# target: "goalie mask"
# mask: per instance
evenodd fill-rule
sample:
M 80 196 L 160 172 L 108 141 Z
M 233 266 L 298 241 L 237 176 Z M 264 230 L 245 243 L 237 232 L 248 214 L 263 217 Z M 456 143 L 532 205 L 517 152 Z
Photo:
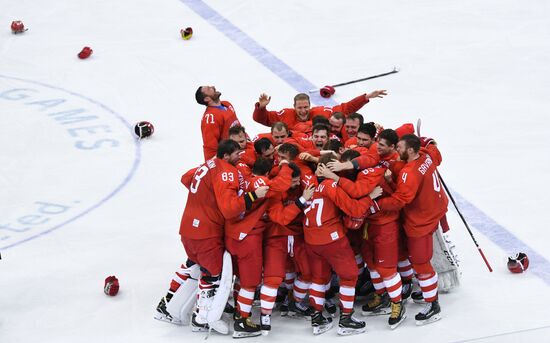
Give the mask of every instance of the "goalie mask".
M 512 256 L 508 258 L 507 266 L 511 273 L 522 273 L 528 269 L 529 264 L 529 260 L 526 254 L 521 252 L 517 254 L 515 255 L 517 256 Z
M 134 130 L 136 135 L 141 139 L 151 136 L 154 132 L 154 127 L 150 122 L 146 121 L 142 121 L 138 123 L 135 126 Z

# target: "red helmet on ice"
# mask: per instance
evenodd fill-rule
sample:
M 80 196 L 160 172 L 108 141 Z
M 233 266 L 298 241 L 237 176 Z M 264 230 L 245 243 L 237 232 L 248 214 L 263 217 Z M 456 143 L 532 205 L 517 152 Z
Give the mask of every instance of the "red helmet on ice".
M 335 91 L 334 87 L 327 85 L 320 89 L 320 95 L 324 98 L 328 98 L 332 96 L 335 92 Z
M 134 130 L 136 135 L 141 139 L 146 138 L 150 136 L 154 133 L 154 127 L 150 122 L 146 121 L 140 121 L 135 125 Z
M 22 21 L 16 20 L 18 21 L 12 21 L 11 26 L 11 30 L 13 34 L 21 33 L 25 31 L 24 25 Z
M 522 273 L 528 269 L 529 265 L 529 260 L 526 254 L 521 252 L 517 254 L 515 255 L 517 256 L 512 256 L 508 258 L 507 266 L 511 273 Z

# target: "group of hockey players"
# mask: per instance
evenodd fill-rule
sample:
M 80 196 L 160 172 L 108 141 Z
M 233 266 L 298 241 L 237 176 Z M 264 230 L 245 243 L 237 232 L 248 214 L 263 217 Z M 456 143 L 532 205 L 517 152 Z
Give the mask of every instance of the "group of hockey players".
M 252 114 L 255 121 L 270 128 L 269 132 L 258 134 L 253 141 L 238 120 L 233 105 L 220 99 L 221 93 L 212 86 L 200 86 L 195 93 L 196 101 L 206 107 L 201 124 L 205 162 L 182 175 L 181 182 L 189 190 L 180 228 L 181 240 L 188 258 L 171 282 L 169 291 L 156 308 L 155 318 L 177 324 L 190 325 L 193 331 L 214 331 L 229 334 L 229 325 L 222 317 L 223 312 L 233 313 L 233 338 L 251 337 L 270 333 L 272 313 L 277 306 L 281 316 L 304 317 L 311 321 L 313 334 L 320 334 L 332 328 L 332 319 L 339 310 L 338 335 L 348 335 L 364 332 L 367 324 L 354 316 L 354 302 L 359 295 L 363 298 L 362 315 L 389 315 L 388 324 L 394 330 L 406 317 L 405 301 L 410 298 L 424 306 L 415 316 L 416 324 L 421 325 L 440 319 L 439 293 L 458 285 L 457 265 L 444 234 L 448 228 L 445 215 L 448 202 L 436 169 L 442 159 L 434 139 L 414 135 L 414 125 L 407 123 L 395 129 L 385 129 L 379 124 L 368 122 L 357 112 L 372 99 L 385 97 L 386 90 L 377 90 L 333 107 L 311 107 L 309 96 L 303 93 L 294 96 L 294 107 L 276 111 L 268 110 L 270 96 L 261 94 Z M 252 318 L 252 306 L 260 302 L 260 320 L 258 325 Z M 228 300 L 232 290 L 234 304 Z

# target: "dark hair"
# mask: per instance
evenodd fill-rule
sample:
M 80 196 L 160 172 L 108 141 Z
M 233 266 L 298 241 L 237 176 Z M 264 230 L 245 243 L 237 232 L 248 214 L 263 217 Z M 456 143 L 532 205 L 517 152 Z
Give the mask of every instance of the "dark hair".
M 334 156 L 332 154 L 323 154 L 325 155 L 321 155 L 318 160 L 318 165 L 323 164 L 325 164 L 326 166 L 327 163 L 332 161 L 335 160 Z
M 238 124 L 233 126 L 229 128 L 228 134 L 229 136 L 234 135 L 239 135 L 241 132 L 246 134 L 244 126 Z
M 345 147 L 339 139 L 331 139 L 323 146 L 323 150 L 329 150 L 339 153 L 340 148 Z
M 327 132 L 327 136 L 330 132 L 330 127 L 324 124 L 317 124 L 312 127 L 312 133 L 317 132 L 315 131 L 326 130 Z
M 321 115 L 317 115 L 312 118 L 312 126 L 319 125 L 317 124 L 322 124 L 327 126 L 330 127 L 330 120 L 325 117 Z
M 297 146 L 293 144 L 289 143 L 284 143 L 279 146 L 278 151 L 284 153 L 288 153 L 291 160 L 294 160 L 299 153 L 299 150 Z
M 259 176 L 268 174 L 273 166 L 273 162 L 270 160 L 262 157 L 258 157 L 255 162 L 252 169 L 252 173 Z
M 405 141 L 406 148 L 411 148 L 415 151 L 413 152 L 418 152 L 420 148 L 421 143 L 419 138 L 416 135 L 412 134 L 408 134 L 403 136 L 402 136 L 399 141 Z
M 373 139 L 375 138 L 377 130 L 374 124 L 370 123 L 365 123 L 367 124 L 361 124 L 358 130 L 358 132 L 364 133 L 365 134 L 369 136 Z
M 265 151 L 269 149 L 269 147 L 273 145 L 271 141 L 268 138 L 264 137 L 265 138 L 261 138 L 254 142 L 254 148 L 256 152 L 256 153 L 261 154 L 265 152 Z
M 389 145 L 396 145 L 399 140 L 399 138 L 395 130 L 391 129 L 385 129 L 381 131 L 378 137 L 379 141 L 381 139 L 385 139 Z
M 291 176 L 292 178 L 299 177 L 301 175 L 301 171 L 299 167 L 293 162 L 291 162 L 287 165 L 292 169 L 292 173 Z
M 241 150 L 239 144 L 232 140 L 228 139 L 222 141 L 218 144 L 216 156 L 221 159 L 227 154 L 231 154 L 237 151 Z
M 341 156 L 341 161 L 343 162 L 350 161 L 360 156 L 360 154 L 357 150 L 349 149 L 350 150 L 346 150 Z
M 202 105 L 206 105 L 208 104 L 204 101 L 205 97 L 204 93 L 202 91 L 202 86 L 199 86 L 195 94 L 195 98 L 198 104 Z
M 348 114 L 347 120 L 352 120 L 359 119 L 360 124 L 362 124 L 364 123 L 364 119 L 362 115 L 359 113 L 353 113 L 349 115 Z

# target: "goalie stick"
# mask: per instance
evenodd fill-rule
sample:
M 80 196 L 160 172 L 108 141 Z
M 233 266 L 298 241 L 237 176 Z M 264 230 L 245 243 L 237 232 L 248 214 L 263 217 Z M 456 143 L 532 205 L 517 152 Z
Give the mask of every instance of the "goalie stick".
M 452 194 L 444 181 L 436 167 L 436 172 L 438 177 L 446 192 L 454 206 L 461 219 L 470 235 L 479 252 L 487 267 L 490 272 L 494 271 L 493 270 L 474 236 L 468 224 L 463 215 L 459 209 L 456 203 Z M 420 137 L 421 119 L 419 118 L 417 122 L 417 136 Z
M 381 77 L 400 72 L 399 71 L 399 68 L 395 67 L 394 67 L 392 71 L 384 73 L 366 77 L 341 83 L 333 85 L 330 86 L 334 88 L 337 87 L 351 84 L 364 81 Z M 311 93 L 317 92 L 321 89 L 318 88 L 316 89 L 312 89 L 307 92 Z

